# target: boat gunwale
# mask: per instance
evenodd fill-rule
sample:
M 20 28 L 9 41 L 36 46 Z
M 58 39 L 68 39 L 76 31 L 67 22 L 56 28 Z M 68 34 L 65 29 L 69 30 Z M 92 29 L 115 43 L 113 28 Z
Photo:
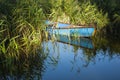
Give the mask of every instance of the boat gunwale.
M 59 22 L 54 22 L 50 24 L 49 23 L 48 27 L 52 27 L 52 29 L 69 29 L 82 28 L 95 28 L 96 30 L 96 24 L 94 23 L 95 24 L 83 25 L 72 25 L 71 23 L 71 25 L 67 23 Z M 59 23 L 64 24 L 68 24 L 69 26 L 60 27 L 56 25 Z
M 51 29 L 71 29 L 84 28 L 95 28 L 95 27 L 91 25 L 92 26 L 81 26 L 69 25 L 71 26 L 67 26 L 60 28 L 62 27 L 53 26 L 48 26 L 53 28 Z

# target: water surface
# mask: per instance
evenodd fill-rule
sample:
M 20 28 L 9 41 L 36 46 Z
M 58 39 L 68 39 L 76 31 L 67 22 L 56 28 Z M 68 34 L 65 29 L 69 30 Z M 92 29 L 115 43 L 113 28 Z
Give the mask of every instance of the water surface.
M 120 75 L 119 77 L 120 71 L 120 57 L 119 52 L 113 51 L 112 51 L 110 46 L 106 45 L 109 43 L 105 43 L 102 47 L 104 48 L 101 48 L 101 46 L 99 46 L 92 42 L 94 48 L 92 49 L 88 47 L 89 48 L 84 48 L 86 47 L 72 45 L 68 43 L 67 44 L 60 41 L 54 41 L 50 40 L 46 42 L 44 42 L 44 49 L 46 53 L 48 52 L 49 54 L 46 60 L 45 61 L 44 66 L 45 64 L 46 68 L 45 72 L 42 73 L 42 80 L 120 80 Z M 104 40 L 101 42 L 98 43 L 102 43 Z M 120 48 L 118 47 L 117 47 L 118 49 Z M 97 48 L 99 49 L 96 49 Z

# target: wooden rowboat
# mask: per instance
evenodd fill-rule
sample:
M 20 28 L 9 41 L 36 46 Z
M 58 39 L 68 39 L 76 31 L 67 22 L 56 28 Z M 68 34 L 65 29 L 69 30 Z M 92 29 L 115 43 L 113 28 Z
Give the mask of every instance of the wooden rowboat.
M 94 25 L 88 26 L 83 26 L 85 25 L 79 26 L 77 26 L 63 23 L 58 22 L 54 22 L 56 23 L 47 20 L 46 22 L 45 22 L 48 27 L 47 26 L 47 31 L 48 31 L 50 35 L 63 35 L 70 36 L 83 37 L 89 37 L 93 36 L 95 32 L 95 28 Z

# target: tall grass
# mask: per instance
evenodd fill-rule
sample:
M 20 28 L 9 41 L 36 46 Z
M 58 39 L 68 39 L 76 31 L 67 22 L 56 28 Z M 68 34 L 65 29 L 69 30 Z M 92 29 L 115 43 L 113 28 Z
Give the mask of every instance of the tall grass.
M 3 7 L 1 8 L 0 9 L 0 55 L 4 55 L 4 60 L 8 60 L 9 58 L 18 60 L 21 56 L 25 56 L 27 58 L 29 54 L 32 54 L 37 52 L 37 49 L 41 48 L 37 46 L 40 46 L 44 33 L 45 27 L 44 22 L 45 16 L 41 7 L 39 3 L 40 3 L 40 1 L 32 0 L 13 0 L 15 1 L 7 0 L 0 0 L 0 7 Z
M 54 21 L 64 22 L 65 23 L 69 23 L 77 25 L 88 25 L 92 24 L 97 23 L 99 28 L 105 27 L 108 23 L 109 22 L 107 13 L 103 13 L 103 11 L 101 10 L 99 11 L 97 6 L 95 4 L 91 4 L 91 2 L 89 1 L 73 0 L 49 0 L 49 4 L 47 6 L 51 7 L 49 8 L 45 8 L 49 10 L 48 16 L 49 18 L 50 19 Z

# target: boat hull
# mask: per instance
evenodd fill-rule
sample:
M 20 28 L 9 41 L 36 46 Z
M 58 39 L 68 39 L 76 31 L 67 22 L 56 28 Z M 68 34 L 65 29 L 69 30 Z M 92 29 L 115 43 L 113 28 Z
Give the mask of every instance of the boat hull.
M 50 34 L 51 35 L 61 35 L 70 36 L 83 37 L 90 37 L 94 35 L 95 29 L 93 26 L 75 26 L 68 24 L 60 23 L 56 23 L 55 27 L 54 25 L 55 24 L 49 21 L 47 21 L 46 24 L 50 26 L 46 28 L 48 29 L 47 30 Z M 50 25 L 51 24 L 53 25 Z
M 80 28 L 65 28 L 67 29 L 63 28 L 65 29 L 59 28 L 61 29 L 57 28 L 56 29 L 50 28 L 48 28 L 48 32 L 52 35 L 63 35 L 70 36 L 83 37 L 89 37 L 94 35 L 95 28 L 91 27 L 83 28 L 84 27 Z

